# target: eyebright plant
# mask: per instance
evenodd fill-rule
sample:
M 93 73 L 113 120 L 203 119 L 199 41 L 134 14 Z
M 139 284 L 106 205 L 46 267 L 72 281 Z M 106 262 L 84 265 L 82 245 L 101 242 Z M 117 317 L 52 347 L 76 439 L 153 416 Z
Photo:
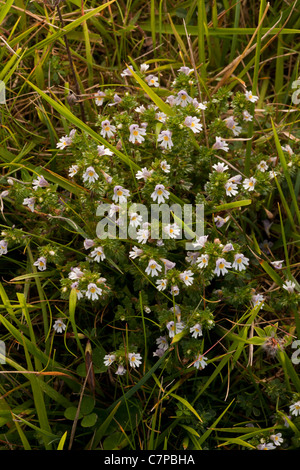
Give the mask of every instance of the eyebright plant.
M 29 243 L 33 254 L 32 271 L 49 273 L 50 284 L 44 286 L 45 293 L 54 288 L 62 302 L 52 325 L 55 335 L 54 342 L 61 341 L 57 336 L 71 332 L 68 302 L 72 290 L 76 292 L 76 323 L 78 330 L 101 346 L 103 371 L 118 379 L 119 395 L 130 376 L 134 384 L 164 355 L 159 369 L 209 376 L 224 353 L 220 345 L 220 338 L 244 312 L 256 310 L 269 321 L 276 310 L 296 308 L 299 304 L 299 286 L 289 276 L 282 255 L 279 232 L 271 227 L 278 212 L 269 206 L 269 200 L 278 197 L 278 184 L 284 184 L 284 170 L 293 178 L 299 165 L 299 147 L 285 135 L 281 143 L 287 165 L 283 170 L 276 148 L 264 134 L 263 128 L 271 135 L 270 112 L 252 109 L 260 98 L 239 83 L 234 92 L 225 87 L 204 99 L 192 69 L 181 67 L 176 73 L 170 89 L 165 86 L 168 77 L 154 73 L 147 64 L 141 64 L 139 71 L 129 67 L 121 74 L 125 86 L 102 87 L 95 93 L 94 103 L 97 114 L 94 125 L 104 144 L 97 143 L 86 133 L 74 128 L 57 140 L 57 172 L 78 190 L 72 193 L 51 182 L 44 173 L 12 172 L 5 179 L 4 205 L 13 204 L 24 220 L 24 226 L 3 228 L 0 243 L 0 253 L 3 257 L 26 251 Z M 186 240 L 181 237 L 181 221 L 174 217 L 167 225 L 160 222 L 160 237 L 151 239 L 151 222 L 140 210 L 141 203 L 150 210 L 152 204 L 173 204 L 204 205 L 204 235 L 191 239 L 192 249 L 186 250 Z M 109 203 L 107 219 L 121 230 L 125 215 L 127 225 L 137 230 L 136 238 L 97 238 L 97 208 Z M 289 346 L 294 338 L 289 330 L 278 340 L 276 331 L 258 330 L 261 358 L 268 361 Z M 250 121 L 254 127 L 250 174 L 243 174 Z M 132 70 L 161 98 L 162 110 L 141 88 L 137 88 Z M 262 260 L 275 271 L 282 283 L 274 288 L 261 266 Z M 269 443 L 257 441 L 258 448 L 280 446 L 282 439 L 281 434 L 272 433 Z M 291 402 L 292 415 L 298 415 L 299 399 Z M 129 166 L 115 154 L 114 148 L 123 153 Z M 130 211 L 123 214 L 124 203 Z

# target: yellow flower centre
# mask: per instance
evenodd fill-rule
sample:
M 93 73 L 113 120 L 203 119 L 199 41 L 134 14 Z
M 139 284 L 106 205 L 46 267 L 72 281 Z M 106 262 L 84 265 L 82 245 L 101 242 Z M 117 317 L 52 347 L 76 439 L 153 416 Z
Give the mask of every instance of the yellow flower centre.
M 134 136 L 137 136 L 139 133 L 136 129 L 133 133 Z
M 93 287 L 91 287 L 90 290 L 91 293 L 94 293 L 95 292 L 95 288 Z
M 89 175 L 91 178 L 94 174 L 92 171 L 89 171 Z
M 157 192 L 158 195 L 162 195 L 163 192 L 160 188 Z
M 122 196 L 123 192 L 120 190 L 118 190 L 117 193 L 118 196 Z
M 105 129 L 106 132 L 110 131 L 110 127 L 108 126 L 106 126 Z
M 220 263 L 219 266 L 220 269 L 223 269 L 224 267 L 224 263 Z
M 193 121 L 191 124 L 191 127 L 194 127 L 195 125 L 195 123 Z
M 165 135 L 164 138 L 165 141 L 168 141 L 169 139 L 169 137 Z
M 183 94 L 181 97 L 182 100 L 185 100 L 186 98 L 185 94 L 184 96 Z
M 242 261 L 241 257 L 240 259 L 239 257 L 237 260 L 237 263 L 241 263 Z

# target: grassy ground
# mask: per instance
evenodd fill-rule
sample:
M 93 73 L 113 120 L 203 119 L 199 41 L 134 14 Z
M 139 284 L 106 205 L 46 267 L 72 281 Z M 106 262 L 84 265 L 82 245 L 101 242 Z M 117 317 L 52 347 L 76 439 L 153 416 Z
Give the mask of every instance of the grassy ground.
M 270 436 L 281 433 L 285 443 L 276 449 L 300 449 L 300 422 L 288 407 L 300 399 L 299 366 L 291 360 L 291 343 L 300 337 L 299 305 L 297 295 L 291 299 L 280 294 L 285 279 L 295 282 L 298 293 L 299 249 L 299 105 L 292 102 L 293 84 L 299 77 L 299 1 L 206 2 L 201 0 L 173 1 L 118 1 L 104 2 L 76 0 L 58 1 L 0 0 L 0 78 L 6 85 L 6 103 L 0 105 L 1 221 L 2 236 L 13 242 L 13 248 L 0 257 L 0 334 L 6 350 L 6 364 L 0 365 L 0 446 L 1 450 L 86 449 L 180 450 L 185 449 L 233 450 L 256 449 L 263 439 L 270 443 Z M 236 291 L 229 277 L 225 304 L 212 295 L 214 286 L 208 287 L 207 304 L 213 308 L 216 326 L 206 337 L 206 351 L 216 348 L 209 372 L 184 368 L 175 341 L 171 352 L 178 361 L 172 370 L 166 356 L 154 362 L 144 362 L 142 371 L 128 373 L 124 381 L 117 379 L 102 362 L 120 329 L 125 343 L 129 333 L 120 318 L 130 311 L 133 296 L 140 321 L 132 324 L 144 347 L 144 354 L 152 348 L 151 322 L 159 321 L 143 314 L 148 299 L 147 283 L 137 287 L 123 279 L 132 274 L 129 269 L 122 278 L 117 262 L 108 268 L 117 285 L 114 297 L 99 307 L 78 306 L 73 296 L 61 297 L 61 280 L 64 260 L 58 259 L 54 268 L 40 273 L 34 265 L 39 248 L 49 244 L 62 251 L 69 247 L 68 263 L 83 256 L 77 240 L 91 215 L 85 213 L 84 206 L 72 206 L 73 199 L 93 198 L 93 192 L 69 178 L 66 171 L 72 161 L 72 155 L 58 151 L 57 142 L 74 127 L 99 144 L 99 129 L 96 125 L 99 109 L 95 103 L 95 93 L 100 89 L 142 97 L 150 91 L 138 81 L 124 83 L 123 70 L 145 61 L 160 78 L 160 87 L 149 96 L 162 108 L 178 69 L 184 65 L 197 70 L 197 81 L 203 101 L 213 101 L 245 86 L 258 96 L 254 120 L 250 123 L 245 136 L 244 157 L 227 161 L 247 177 L 251 174 L 262 145 L 264 155 L 278 157 L 281 175 L 273 189 L 257 197 L 249 209 L 238 202 L 231 207 L 223 201 L 223 214 L 233 216 L 237 238 L 244 241 L 256 260 L 255 273 L 244 280 Z M 28 182 L 39 174 L 44 175 L 59 195 L 70 202 L 68 216 L 78 224 L 70 226 L 60 218 L 49 218 L 47 211 L 23 212 L 21 193 L 13 194 L 11 180 Z M 263 310 L 245 307 L 241 299 L 249 295 L 254 282 L 269 299 Z M 125 175 L 136 169 L 127 153 L 118 152 L 123 164 L 112 171 Z M 57 316 L 67 319 L 70 327 L 59 339 L 52 326 Z M 264 356 L 260 346 L 275 338 L 276 355 Z M 288 165 L 288 155 L 280 148 L 283 143 L 293 147 L 293 167 Z M 181 189 L 184 200 L 195 201 L 195 190 Z M 276 271 L 269 260 L 284 260 L 284 271 Z M 265 254 L 259 245 L 267 238 L 275 243 Z M 286 338 L 286 348 L 277 350 L 279 338 Z M 142 167 L 150 160 L 134 160 Z M 180 183 L 176 179 L 177 195 L 181 195 Z M 265 218 L 272 223 L 266 232 Z

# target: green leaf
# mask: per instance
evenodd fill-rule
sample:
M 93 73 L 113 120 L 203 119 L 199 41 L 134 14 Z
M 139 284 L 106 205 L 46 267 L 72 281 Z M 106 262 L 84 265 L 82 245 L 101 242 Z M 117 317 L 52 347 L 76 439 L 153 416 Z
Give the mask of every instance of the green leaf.
M 98 417 L 96 413 L 91 413 L 91 414 L 84 416 L 82 420 L 81 421 L 81 426 L 84 427 L 91 427 L 95 425 L 97 421 Z

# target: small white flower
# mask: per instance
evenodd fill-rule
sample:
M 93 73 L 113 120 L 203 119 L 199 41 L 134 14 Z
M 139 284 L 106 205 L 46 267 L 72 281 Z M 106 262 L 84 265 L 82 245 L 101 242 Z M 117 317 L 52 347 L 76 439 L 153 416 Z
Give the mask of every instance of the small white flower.
M 193 244 L 193 245 L 196 249 L 198 247 L 203 248 L 205 245 L 207 241 L 208 237 L 209 236 L 200 236 Z
M 149 238 L 150 234 L 149 230 L 146 228 L 142 228 L 137 231 L 137 239 L 139 243 L 145 244 Z
M 102 289 L 98 287 L 97 286 L 95 283 L 90 283 L 88 286 L 86 293 L 86 297 L 89 299 L 93 300 L 97 300 L 102 293 Z
M 166 173 L 169 173 L 170 171 L 170 164 L 168 164 L 166 160 L 162 160 L 164 161 L 161 161 L 160 166 L 162 170 Z
M 131 76 L 132 76 L 131 70 L 132 71 L 133 71 L 133 67 L 130 65 L 128 68 L 124 69 L 122 73 L 121 74 L 122 77 Z
M 77 299 L 79 300 L 83 297 L 83 293 L 78 289 L 78 281 L 75 281 L 75 282 L 71 284 L 71 289 L 75 289 L 77 295 Z
M 257 294 L 252 296 L 252 301 L 253 307 L 255 307 L 259 305 L 260 303 L 262 308 L 264 305 L 264 303 L 263 303 L 265 299 L 263 295 L 261 294 Z
M 7 253 L 8 242 L 5 240 L 0 240 L 0 256 Z
M 243 183 L 244 190 L 245 189 L 251 191 L 253 191 L 255 187 L 256 181 L 257 180 L 253 177 L 249 177 L 251 178 L 246 178 Z
M 257 167 L 260 171 L 264 173 L 268 168 L 268 167 L 267 163 L 263 160 L 261 160 L 257 166 Z
M 115 126 L 110 124 L 109 120 L 103 120 L 101 124 L 102 129 L 100 133 L 104 138 L 109 137 L 107 138 L 113 137 L 115 132 L 116 132 L 116 128 Z
M 113 155 L 113 152 L 111 151 L 103 145 L 98 145 L 97 147 L 97 151 L 99 156 L 107 155 L 109 156 Z
M 291 145 L 286 144 L 288 145 L 282 146 L 281 145 L 282 150 L 288 153 L 290 156 L 294 154 L 294 153 L 291 147 L 289 146 Z
M 283 442 L 282 434 L 280 433 L 276 433 L 278 434 L 272 434 L 270 437 L 270 438 L 274 443 L 276 446 L 280 446 Z
M 94 183 L 97 179 L 98 181 L 99 176 L 96 172 L 94 168 L 91 166 L 89 167 L 88 167 L 82 177 L 84 182 L 88 181 L 88 183 Z
M 37 190 L 38 187 L 48 187 L 49 185 L 49 184 L 43 176 L 38 176 L 37 179 L 33 180 L 32 185 L 34 190 Z
M 242 129 L 240 126 L 238 126 L 236 122 L 232 116 L 229 116 L 231 117 L 225 119 L 226 125 L 227 128 L 231 130 L 232 130 L 234 136 L 238 136 L 241 133 Z
M 27 205 L 28 207 L 31 211 L 32 212 L 34 212 L 34 207 L 36 199 L 35 197 L 30 197 L 32 198 L 25 198 L 23 201 L 23 205 Z
M 245 270 L 247 265 L 249 265 L 249 259 L 242 254 L 235 254 L 234 257 L 234 262 L 232 263 L 232 267 L 237 270 L 240 271 Z
M 222 162 L 218 162 L 218 163 L 213 165 L 212 168 L 216 171 L 220 173 L 222 173 L 229 169 L 228 165 L 226 165 L 226 164 Z
M 110 206 L 110 207 L 109 211 L 108 216 L 112 218 L 118 211 L 119 213 L 120 208 L 119 206 L 113 203 Z
M 272 443 L 262 443 L 261 445 L 260 443 L 257 447 L 258 450 L 272 450 L 276 448 Z
M 133 259 L 134 259 L 142 255 L 143 254 L 143 250 L 138 248 L 138 247 L 135 246 L 131 249 L 133 250 L 129 252 L 129 257 Z
M 178 286 L 177 285 L 174 285 L 172 286 L 171 287 L 170 293 L 174 296 L 177 296 L 178 295 L 180 291 Z
M 140 128 L 137 124 L 133 124 L 129 126 L 130 135 L 129 137 L 129 141 L 132 143 L 139 142 L 137 143 L 141 143 L 146 139 L 142 136 L 146 135 L 146 131 L 145 128 L 141 127 Z
M 35 267 L 36 265 L 38 269 L 38 270 L 42 271 L 46 270 L 46 258 L 44 257 L 39 257 L 41 258 L 37 258 L 39 259 L 33 263 Z
M 227 244 L 223 247 L 222 252 L 227 253 L 225 252 L 233 251 L 234 249 L 232 244 L 230 243 Z
M 104 100 L 104 99 L 106 96 L 105 92 L 101 91 L 96 92 L 95 103 L 97 106 L 101 106 L 103 104 Z
M 158 290 L 160 291 L 164 291 L 166 289 L 167 285 L 167 279 L 160 279 L 156 281 L 157 287 Z
M 108 354 L 104 356 L 104 364 L 105 366 L 109 366 L 115 361 L 116 357 L 114 354 Z
M 228 272 L 227 268 L 231 268 L 231 263 L 226 261 L 224 258 L 218 258 L 216 262 L 216 267 L 214 271 L 214 272 L 219 278 L 220 274 L 224 275 Z
M 297 416 L 300 414 L 300 401 L 295 402 L 294 404 L 290 405 L 289 409 L 292 415 Z
M 180 281 L 181 279 L 187 287 L 188 286 L 192 285 L 194 280 L 193 277 L 194 274 L 193 273 L 191 270 L 185 270 L 185 271 L 179 274 Z
M 117 371 L 114 373 L 117 375 L 124 375 L 126 372 L 126 370 L 122 364 L 121 363 L 118 367 Z
M 190 333 L 192 333 L 192 337 L 196 338 L 202 336 L 202 328 L 200 324 L 198 323 L 196 324 L 192 327 L 190 329 Z
M 177 263 L 172 262 L 169 260 L 164 258 L 160 258 L 160 259 L 163 263 L 165 267 L 165 273 L 169 270 L 174 268 L 176 264 Z
M 130 221 L 129 225 L 135 227 L 135 228 L 142 224 L 142 216 L 137 213 L 130 213 L 129 215 Z
M 152 174 L 153 172 L 153 170 L 149 170 L 145 167 L 144 167 L 136 173 L 136 178 L 139 179 L 144 179 L 145 182 Z
M 180 106 L 185 107 L 194 100 L 188 95 L 188 93 L 184 90 L 180 90 L 182 91 L 179 91 L 176 98 L 175 99 L 175 104 Z
M 144 105 L 142 105 L 140 106 L 135 108 L 135 110 L 136 112 L 141 114 L 146 111 L 146 109 Z
M 238 195 L 237 184 L 227 181 L 227 182 L 224 186 L 226 191 L 226 195 L 231 196 L 235 196 L 237 193 Z
M 162 112 L 159 112 L 155 114 L 155 116 L 156 120 L 161 121 L 159 122 L 165 123 L 167 118 L 167 115 L 166 114 Z
M 54 323 L 53 325 L 53 329 L 54 329 L 56 333 L 63 333 L 65 331 L 66 327 L 66 326 L 62 320 L 61 319 L 57 319 Z
M 181 66 L 183 67 L 180 67 L 177 71 L 182 73 L 188 76 L 189 75 L 193 72 L 193 69 L 190 68 L 186 66 Z
M 129 362 L 130 366 L 134 368 L 139 367 L 141 365 L 142 361 L 141 361 L 142 359 L 141 355 L 138 353 L 130 353 L 128 354 Z
M 201 268 L 206 268 L 208 264 L 209 259 L 209 255 L 207 254 L 204 254 L 200 255 L 197 261 L 197 265 Z
M 206 101 L 202 103 L 197 100 L 195 97 L 192 102 L 193 106 L 197 109 L 199 108 L 199 109 L 203 110 L 207 109 L 207 103 Z
M 275 261 L 271 262 L 271 263 L 275 268 L 276 269 L 281 269 L 283 265 L 284 261 L 285 260 L 279 260 Z
M 180 227 L 175 223 L 173 224 L 167 224 L 163 229 L 166 234 L 171 238 L 175 238 L 174 239 L 179 235 L 180 235 Z
M 124 203 L 126 203 L 127 199 L 130 195 L 130 194 L 129 190 L 123 188 L 122 186 L 118 185 L 114 187 L 114 194 L 112 198 L 115 202 Z
M 293 293 L 296 286 L 297 285 L 293 282 L 288 280 L 282 285 L 283 289 L 284 289 L 289 293 Z
M 149 64 L 144 63 L 140 65 L 140 70 L 142 73 L 147 71 L 149 68 L 150 67 Z
M 192 265 L 197 263 L 199 255 L 199 252 L 189 251 L 188 251 L 185 259 L 188 263 Z
M 166 336 L 161 336 L 156 339 L 156 343 L 160 349 L 164 350 L 165 352 L 168 349 L 169 345 Z
M 104 253 L 103 247 L 99 246 L 95 248 L 90 254 L 91 257 L 95 259 L 93 260 L 97 262 L 103 261 L 106 257 Z
M 77 173 L 79 169 L 78 165 L 72 165 L 69 169 L 69 173 L 68 171 L 69 177 L 74 177 Z
M 246 100 L 250 101 L 250 102 L 254 103 L 258 100 L 258 96 L 252 94 L 252 91 L 247 91 L 246 89 L 245 94 Z
M 227 143 L 220 137 L 216 136 L 216 138 L 215 143 L 214 143 L 212 148 L 215 149 L 220 149 L 226 151 L 224 152 L 228 152 L 229 148 Z
M 76 268 L 72 268 L 71 271 L 68 276 L 70 280 L 76 280 L 81 278 L 85 275 L 84 274 L 80 269 L 81 268 L 74 267 Z
M 159 87 L 158 77 L 157 77 L 152 74 L 151 74 L 149 75 L 145 78 L 145 79 L 149 87 L 150 86 Z
M 113 98 L 113 103 L 109 103 L 108 106 L 114 106 L 118 104 L 122 101 L 121 97 L 119 97 L 116 93 Z
M 175 99 L 174 95 L 169 95 L 166 100 L 166 104 L 167 102 L 170 106 L 174 106 L 175 104 Z
M 148 264 L 147 268 L 145 270 L 146 274 L 153 276 L 158 276 L 160 271 L 162 270 L 162 268 L 155 260 L 151 259 Z
M 173 145 L 172 138 L 172 132 L 168 130 L 164 131 L 162 131 L 159 135 L 157 139 L 158 142 L 161 142 L 161 147 L 167 149 L 171 149 Z
M 220 228 L 229 220 L 229 216 L 225 217 L 227 218 L 222 218 L 221 216 L 218 216 L 214 217 L 214 222 L 215 220 L 216 227 Z
M 200 123 L 200 119 L 196 117 L 188 116 L 185 118 L 184 125 L 190 128 L 193 132 L 193 133 L 197 133 L 201 131 L 203 128 L 202 124 Z
M 247 122 L 249 122 L 253 120 L 253 116 L 246 110 L 244 110 L 243 113 L 243 120 Z
M 234 176 L 230 178 L 229 178 L 228 182 L 231 183 L 237 184 L 241 184 L 242 176 L 243 175 L 236 175 Z
M 174 324 L 174 321 L 169 321 L 166 326 L 169 332 L 169 337 L 171 338 L 175 336 L 175 334 L 177 334 L 183 331 L 184 327 L 184 324 L 181 322 L 176 322 L 176 324 Z
M 158 204 L 166 202 L 165 201 L 165 199 L 168 199 L 170 193 L 165 189 L 164 185 L 160 184 L 156 184 L 154 192 L 150 195 L 154 202 L 156 199 Z
M 198 370 L 201 366 L 201 369 L 204 369 L 207 365 L 207 357 L 205 357 L 201 354 L 199 354 L 196 358 L 196 360 L 194 364 L 194 368 L 195 366 Z

